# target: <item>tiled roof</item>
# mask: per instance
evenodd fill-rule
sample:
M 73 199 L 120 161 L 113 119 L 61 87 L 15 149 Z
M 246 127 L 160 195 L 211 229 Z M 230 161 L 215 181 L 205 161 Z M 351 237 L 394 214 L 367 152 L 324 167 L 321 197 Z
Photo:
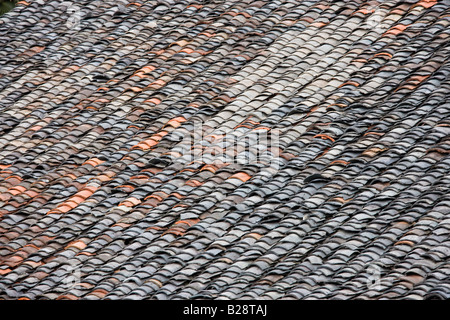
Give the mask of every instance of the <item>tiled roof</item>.
M 27 0 L 0 18 L 0 299 L 399 299 L 450 298 L 450 1 L 413 0 L 401 1 L 261 1 L 245 0 L 83 1 Z M 251 141 L 246 148 L 232 148 L 225 138 Z M 277 139 L 265 144 L 251 138 L 260 133 Z M 184 139 L 200 134 L 192 144 L 183 144 Z M 250 153 L 256 150 L 262 154 L 253 159 Z

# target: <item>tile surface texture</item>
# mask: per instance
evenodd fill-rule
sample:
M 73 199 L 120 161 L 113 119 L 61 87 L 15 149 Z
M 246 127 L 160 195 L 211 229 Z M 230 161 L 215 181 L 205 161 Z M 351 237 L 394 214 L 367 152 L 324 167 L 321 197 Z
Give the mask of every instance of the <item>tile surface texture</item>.
M 95 1 L 26 0 L 0 18 L 0 299 L 418 299 L 450 299 L 450 0 L 362 1 L 147 0 Z M 277 139 L 269 144 L 259 141 L 260 133 Z

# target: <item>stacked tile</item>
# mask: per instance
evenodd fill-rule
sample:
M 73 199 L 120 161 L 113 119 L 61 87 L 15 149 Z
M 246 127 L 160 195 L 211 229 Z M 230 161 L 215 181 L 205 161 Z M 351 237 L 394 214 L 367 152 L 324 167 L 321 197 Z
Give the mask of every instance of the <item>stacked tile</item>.
M 450 295 L 450 100 L 450 2 L 425 0 L 391 1 L 307 1 L 277 0 L 89 1 L 20 1 L 16 8 L 0 18 L 0 299 L 448 299 Z M 223 136 L 234 141 L 249 141 L 260 132 L 277 138 L 276 145 L 257 144 L 255 148 L 228 148 Z M 258 147 L 264 151 L 258 161 L 247 161 Z

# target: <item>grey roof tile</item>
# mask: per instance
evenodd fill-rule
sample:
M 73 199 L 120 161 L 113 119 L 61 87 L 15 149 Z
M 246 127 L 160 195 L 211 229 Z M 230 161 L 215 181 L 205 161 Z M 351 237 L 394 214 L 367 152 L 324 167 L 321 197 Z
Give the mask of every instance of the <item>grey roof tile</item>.
M 20 2 L 17 8 L 1 17 L 0 71 L 0 298 L 61 299 L 240 299 L 444 299 L 449 297 L 448 277 L 449 191 L 448 91 L 447 40 L 448 3 L 410 0 L 399 5 L 383 4 L 374 9 L 360 2 L 275 2 L 253 1 L 157 4 L 148 0 L 126 5 L 84 0 L 76 3 L 85 17 L 73 30 L 67 22 L 69 11 L 57 0 L 44 2 Z M 268 149 L 263 140 L 250 139 L 255 132 L 275 135 L 279 129 L 277 144 Z M 250 141 L 248 148 L 230 148 L 223 137 Z M 71 269 L 80 279 L 80 284 L 67 291 Z M 374 274 L 380 277 L 379 289 L 371 288 L 368 281 Z M 203 136 L 193 134 L 199 122 L 203 122 Z M 375 26 L 381 8 L 389 13 Z

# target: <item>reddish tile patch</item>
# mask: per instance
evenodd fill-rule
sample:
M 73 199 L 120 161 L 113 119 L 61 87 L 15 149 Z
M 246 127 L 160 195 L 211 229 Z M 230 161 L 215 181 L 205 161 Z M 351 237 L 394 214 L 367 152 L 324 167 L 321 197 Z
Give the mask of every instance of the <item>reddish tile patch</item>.
M 375 13 L 375 9 L 368 10 L 367 8 L 362 8 L 364 9 L 361 9 L 351 14 L 353 15 L 360 12 L 364 14 L 364 15 L 373 13 L 374 11 Z
M 162 282 L 156 279 L 151 279 L 147 281 L 150 282 L 155 283 L 160 289 L 163 285 Z
M 175 128 L 180 127 L 183 122 L 188 121 L 183 117 L 177 117 L 168 121 L 166 125 L 171 126 Z
M 88 295 L 94 295 L 98 297 L 98 298 L 102 298 L 106 296 L 108 293 L 109 292 L 103 289 L 97 289 L 93 291 Z
M 194 51 L 194 50 L 190 48 L 184 48 L 178 52 L 182 52 L 190 54 L 195 52 Z
M 175 192 L 170 194 L 172 195 L 170 196 L 173 196 L 177 198 L 178 199 L 182 199 L 185 197 L 183 196 L 179 193 Z
M 180 224 L 185 224 L 189 226 L 190 227 L 194 225 L 200 221 L 200 219 L 188 219 L 186 220 L 182 220 L 175 222 L 175 225 Z
M 329 164 L 333 164 L 337 163 L 347 165 L 351 162 L 349 162 L 342 160 L 335 160 L 333 161 Z
M 312 23 L 311 25 L 318 28 L 321 28 L 327 25 L 328 25 L 328 23 L 322 22 L 314 22 L 316 23 Z
M 12 270 L 8 268 L 6 269 L 0 269 L 0 275 L 2 275 L 2 276 L 7 274 L 12 271 Z
M 35 53 L 39 53 L 45 49 L 45 47 L 43 46 L 34 46 L 36 47 L 32 47 L 30 50 Z
M 403 241 L 399 241 L 394 244 L 395 245 L 407 245 L 412 247 L 416 244 L 414 242 L 406 240 L 401 240 Z
M 388 148 L 381 148 L 373 147 L 375 148 L 371 148 L 363 152 L 362 155 L 366 155 L 370 157 L 372 157 L 379 153 L 383 152 L 384 151 L 388 150 Z
M 27 189 L 24 187 L 19 185 L 9 189 L 8 191 L 11 195 L 15 196 L 25 191 Z
M 69 74 L 74 72 L 80 69 L 80 67 L 75 65 L 68 67 L 62 70 L 61 72 L 68 73 L 69 73 Z
M 326 140 L 327 139 L 333 141 L 331 142 L 335 142 L 335 139 L 334 139 L 328 135 L 324 134 L 318 134 L 313 137 L 314 138 L 320 138 L 324 140 Z
M 189 5 L 185 8 L 193 7 L 197 9 L 201 9 L 203 6 L 204 5 L 196 4 L 191 4 Z
M 14 256 L 7 258 L 4 262 L 4 264 L 11 268 L 15 267 L 21 263 L 24 259 L 24 258 L 18 255 L 14 255 Z
M 148 196 L 143 199 L 146 200 L 151 198 L 154 198 L 158 200 L 158 201 L 162 201 L 169 196 L 169 195 L 164 192 L 160 191 L 156 192 L 155 193 Z
M 416 75 L 418 76 L 413 76 L 406 81 L 409 82 L 410 82 L 416 85 L 420 84 L 422 82 L 431 76 L 429 75 L 422 76 Z
M 145 230 L 152 230 L 163 231 L 167 229 L 167 228 L 160 227 L 156 226 L 152 226 L 150 227 L 149 227 Z
M 158 80 L 157 80 L 153 82 L 149 85 L 148 84 L 148 88 L 152 88 L 159 89 L 162 87 L 166 85 L 166 81 L 160 79 Z
M 85 252 L 81 252 L 77 254 L 80 255 L 92 256 L 95 254 L 93 253 L 92 253 L 84 251 Z
M 143 90 L 142 88 L 136 87 L 131 87 L 126 90 L 130 90 L 134 92 L 142 92 Z
M 58 300 L 79 300 L 79 297 L 76 296 L 72 294 L 65 294 L 67 295 L 62 295 L 55 299 Z
M 402 32 L 407 28 L 410 26 L 399 24 L 386 31 L 385 34 L 392 34 L 396 35 Z
M 163 137 L 169 133 L 167 131 L 163 131 L 153 135 L 148 139 L 140 142 L 136 145 L 132 147 L 132 149 L 139 148 L 143 150 L 147 150 L 152 148 L 152 147 L 156 146 Z
M 64 248 L 67 249 L 73 247 L 77 249 L 82 250 L 86 248 L 87 246 L 83 241 L 79 240 L 75 241 L 74 241 L 70 243 Z
M 138 73 L 148 73 L 156 69 L 157 68 L 151 65 L 147 65 L 149 66 L 146 66 L 142 68 L 135 72 L 135 74 Z
M 161 100 L 157 98 L 153 98 L 143 101 L 146 102 L 152 103 L 156 105 L 160 104 L 161 102 Z
M 352 200 L 353 199 L 345 199 L 341 197 L 335 197 L 337 198 L 333 198 L 330 200 L 335 200 L 343 204 L 344 204 Z
M 111 227 L 113 227 L 117 226 L 123 228 L 127 228 L 131 226 L 131 224 L 123 223 L 124 222 L 120 222 L 115 224 Z
M 142 201 L 134 197 L 130 197 L 128 198 L 119 204 L 119 206 L 133 207 L 141 203 Z
M 97 158 L 92 158 L 83 163 L 83 165 L 89 164 L 90 165 L 94 167 L 96 167 L 96 166 L 101 164 L 105 162 L 106 161 L 101 160 Z
M 203 32 L 198 35 L 204 35 L 208 37 L 214 37 L 216 34 L 215 33 Z
M 358 87 L 360 84 L 354 81 L 348 81 L 344 83 L 339 86 L 340 87 L 342 87 L 346 85 L 352 85 L 356 87 Z
M 380 56 L 388 56 L 390 58 L 394 57 L 393 56 L 393 55 L 386 52 L 379 52 L 381 53 L 377 53 L 373 56 L 375 57 Z
M 249 233 L 243 236 L 243 238 L 247 238 L 248 237 L 253 238 L 257 240 L 259 240 L 262 236 L 261 234 L 252 232 L 253 233 Z
M 192 180 L 188 180 L 186 183 L 186 185 L 192 186 L 193 187 L 197 187 L 202 185 L 203 183 L 196 180 L 190 179 Z
M 251 176 L 244 172 L 239 172 L 235 174 L 230 177 L 229 179 L 231 179 L 235 178 L 241 180 L 243 182 L 245 182 L 249 180 L 250 178 L 251 180 Z
M 45 263 L 41 262 L 27 261 L 26 260 L 23 264 L 31 266 L 32 268 L 36 268 L 43 265 Z
M 375 132 L 372 131 L 365 133 L 364 136 L 369 135 L 383 136 L 385 133 L 379 132 Z
M 418 2 L 413 6 L 421 6 L 425 8 L 429 8 L 433 6 L 438 3 L 438 1 L 432 0 L 423 0 Z
M 168 234 L 172 234 L 177 236 L 181 236 L 184 235 L 186 230 L 184 228 L 180 227 L 172 227 L 163 233 L 162 235 Z
M 51 214 L 54 213 L 58 214 L 65 213 L 73 209 L 83 202 L 85 200 L 91 196 L 98 188 L 98 187 L 91 186 L 87 186 L 63 203 L 59 205 L 54 209 L 49 211 L 47 214 Z

